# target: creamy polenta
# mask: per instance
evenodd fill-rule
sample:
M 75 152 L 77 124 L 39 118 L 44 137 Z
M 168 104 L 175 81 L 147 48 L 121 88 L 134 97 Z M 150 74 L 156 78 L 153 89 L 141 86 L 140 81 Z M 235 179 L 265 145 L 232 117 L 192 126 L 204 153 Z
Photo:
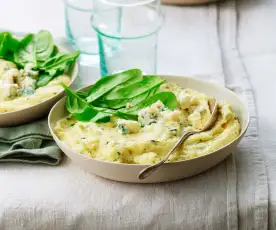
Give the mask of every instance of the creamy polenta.
M 23 109 L 34 105 L 46 100 L 55 95 L 61 92 L 64 88 L 59 84 L 62 82 L 67 85 L 70 83 L 70 77 L 66 75 L 62 75 L 55 78 L 54 80 L 50 81 L 48 85 L 42 87 L 36 88 L 36 84 L 38 77 L 38 71 L 33 70 L 33 64 L 26 64 L 24 69 L 18 69 L 16 65 L 12 62 L 0 59 L 0 113 L 10 112 Z
M 70 115 L 66 118 L 59 121 L 56 126 L 54 131 L 60 140 L 73 149 L 90 157 L 113 162 L 133 164 L 154 164 L 161 160 L 175 144 L 183 132 L 190 130 L 201 129 L 209 119 L 211 115 L 208 102 L 210 98 L 203 94 L 191 89 L 184 89 L 175 84 L 166 83 L 161 86 L 161 90 L 173 92 L 177 96 L 178 104 L 178 108 L 172 111 L 166 108 L 162 102 L 158 101 L 150 106 L 141 110 L 138 115 L 138 121 L 121 119 L 117 117 L 112 117 L 111 121 L 106 123 L 80 122 Z M 234 140 L 240 133 L 240 124 L 236 115 L 232 110 L 231 105 L 223 101 L 219 101 L 218 117 L 214 126 L 208 131 L 190 136 L 179 149 L 172 154 L 169 160 L 171 162 L 189 159 L 204 155 L 219 149 Z

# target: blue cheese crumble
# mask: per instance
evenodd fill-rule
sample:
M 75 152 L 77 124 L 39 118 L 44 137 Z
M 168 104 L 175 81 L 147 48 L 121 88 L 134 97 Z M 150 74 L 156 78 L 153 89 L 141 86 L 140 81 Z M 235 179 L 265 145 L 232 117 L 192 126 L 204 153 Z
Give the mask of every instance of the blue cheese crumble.
M 140 132 L 141 127 L 140 123 L 139 123 L 136 121 L 120 119 L 118 119 L 117 122 L 117 127 L 119 132 L 124 135 L 129 134 L 136 133 Z
M 141 110 L 138 114 L 138 122 L 141 123 L 142 126 L 146 126 L 157 122 L 158 118 L 160 115 L 162 110 L 165 110 L 165 106 L 164 105 L 161 101 L 157 101 L 157 102 L 148 107 L 145 108 Z

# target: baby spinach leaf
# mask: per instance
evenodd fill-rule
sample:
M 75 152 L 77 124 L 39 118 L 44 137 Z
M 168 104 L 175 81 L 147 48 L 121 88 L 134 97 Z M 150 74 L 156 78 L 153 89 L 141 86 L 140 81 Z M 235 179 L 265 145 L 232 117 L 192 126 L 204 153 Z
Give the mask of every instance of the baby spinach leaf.
M 88 96 L 88 92 L 80 91 L 76 91 L 77 95 L 81 97 L 83 99 L 84 99 Z
M 142 72 L 138 69 L 133 69 L 129 70 L 112 75 L 106 76 L 97 81 L 90 89 L 87 97 L 86 100 L 90 103 L 98 99 L 102 96 L 103 96 L 109 92 L 114 89 L 114 87 L 118 86 L 127 82 L 131 79 L 134 78 L 142 78 Z
M 53 55 L 54 51 L 55 51 L 55 47 L 53 38 L 50 32 L 41 30 L 43 31 L 39 31 L 36 35 L 30 34 L 28 35 L 20 42 L 18 50 L 15 51 L 14 55 L 14 59 L 17 64 L 23 68 L 25 64 L 29 63 L 33 63 L 36 68 L 39 64 L 44 62 Z
M 37 87 L 41 87 L 46 85 L 53 79 L 57 76 L 61 74 L 65 71 L 66 67 L 72 64 L 76 59 L 79 55 L 80 53 L 81 52 L 77 51 L 75 53 L 69 54 L 60 53 L 46 61 L 41 68 L 39 69 L 44 71 L 44 73 L 40 74 L 37 83 Z
M 9 61 L 14 62 L 13 56 L 13 52 L 9 51 L 10 52 L 7 52 L 6 56 L 4 58 Z
M 135 97 L 131 98 L 125 98 L 108 101 L 100 101 L 102 102 L 97 105 L 106 108 L 119 109 L 125 107 L 128 103 L 132 105 L 133 106 L 139 103 L 149 97 L 155 94 L 157 89 L 160 87 L 158 86 L 156 86 L 156 87 L 149 90 Z
M 94 106 L 92 107 L 98 111 L 103 112 L 109 114 L 114 114 L 116 111 L 117 110 L 105 108 L 100 107 L 96 107 Z
M 1 33 L 0 34 L 0 56 L 6 59 L 7 59 L 7 55 L 9 52 L 13 52 L 17 50 L 19 46 L 20 42 L 15 38 L 8 32 L 3 32 Z
M 165 82 L 166 81 L 162 79 L 158 76 L 148 76 L 146 77 L 140 81 L 130 85 L 120 88 L 117 90 L 113 91 L 105 96 L 104 99 L 107 100 L 111 100 L 125 98 L 131 98 L 141 94 Z
M 113 115 L 109 114 L 103 112 L 99 112 L 99 113 L 89 121 L 97 123 L 102 123 L 109 122 L 111 118 L 111 116 Z
M 19 47 L 24 47 L 28 45 L 32 40 L 34 35 L 30 33 L 31 34 L 27 34 L 20 42 Z
M 67 95 L 66 98 L 66 107 L 67 111 L 73 115 L 77 120 L 84 121 L 88 121 L 90 120 L 97 115 L 98 111 L 94 110 L 87 102 L 80 97 L 73 91 L 68 87 L 63 84 L 62 86 L 63 86 L 65 90 Z
M 35 46 L 33 42 L 33 34 L 28 34 L 30 35 L 25 36 L 20 43 L 19 46 L 18 50 L 15 52 L 14 53 L 14 60 L 18 66 L 19 66 L 23 68 L 25 64 L 29 63 L 33 63 L 36 67 L 37 64 L 35 54 Z
M 165 106 L 171 110 L 173 110 L 177 107 L 178 103 L 177 99 L 174 93 L 170 92 L 160 92 L 148 98 L 135 106 L 128 109 L 130 111 L 136 111 L 144 108 L 147 107 L 160 100 Z
M 36 87 L 38 87 L 36 88 L 41 87 L 46 85 L 51 81 L 52 77 L 52 76 L 47 73 L 43 73 L 45 74 L 40 74 L 36 83 Z
M 146 77 L 142 80 L 133 84 L 125 86 L 113 91 L 105 96 L 101 101 L 97 102 L 94 103 L 97 105 L 103 107 L 116 109 L 120 108 L 125 107 L 127 103 L 131 103 L 131 104 L 135 105 L 144 100 L 148 97 L 154 94 L 154 93 L 158 87 L 166 81 L 157 76 L 149 76 L 147 77 Z
M 84 107 L 84 109 L 78 113 L 72 113 L 72 114 L 77 120 L 86 122 L 89 121 L 95 117 L 99 112 L 93 109 L 92 107 L 88 106 L 86 107 Z
M 55 47 L 54 40 L 50 32 L 44 30 L 40 30 L 34 37 L 34 42 L 35 46 L 36 58 L 38 62 L 44 62 L 49 58 L 51 57 L 55 50 Z
M 178 103 L 177 100 L 176 96 L 171 92 L 161 92 L 149 97 L 135 106 L 131 107 L 132 108 L 127 108 L 119 110 L 114 114 L 125 119 L 136 120 L 138 119 L 138 113 L 140 110 L 149 106 L 160 100 L 165 106 L 166 107 L 172 110 L 174 110 L 177 106 Z
M 112 81 L 112 78 L 105 77 L 101 79 L 92 86 L 88 92 L 88 97 L 93 94 L 89 94 L 98 88 L 101 92 L 99 93 L 96 91 L 97 97 L 101 99 L 95 100 L 91 105 L 87 100 L 87 92 L 80 91 L 74 92 L 65 86 L 64 87 L 67 93 L 66 103 L 66 107 L 69 112 L 80 121 L 103 122 L 108 122 L 113 115 L 127 119 L 134 120 L 138 120 L 138 114 L 140 110 L 147 107 L 160 100 L 167 108 L 174 110 L 178 104 L 176 96 L 171 92 L 160 92 L 160 85 L 165 81 L 157 76 L 149 76 L 140 81 L 134 80 L 135 82 L 130 84 L 132 77 L 129 74 L 117 77 L 116 81 Z M 129 108 L 118 109 L 117 106 L 121 103 L 125 105 L 130 102 L 135 105 Z M 106 103 L 112 101 L 114 101 L 113 107 Z M 102 105 L 106 105 L 108 106 L 104 108 Z M 103 81 L 104 78 L 108 79 L 108 80 Z M 125 84 L 122 88 L 121 84 Z M 130 82 L 126 84 L 127 80 Z M 93 88 L 94 85 L 98 86 Z M 116 75 L 112 75 L 113 78 Z M 111 98 L 111 100 L 107 99 Z
M 13 52 L 17 50 L 19 46 L 20 42 L 15 38 L 8 32 L 3 32 L 1 33 L 0 34 L 0 56 L 6 59 L 9 52 Z
M 14 52 L 17 51 L 18 47 L 19 49 L 20 42 L 19 40 L 15 38 L 9 33 L 8 34 L 8 49 L 10 52 Z
M 66 98 L 66 107 L 67 111 L 73 115 L 77 120 L 82 121 L 104 122 L 105 122 L 109 121 L 112 114 L 111 110 L 106 110 L 102 108 L 95 108 L 88 103 L 77 94 L 68 87 L 63 84 L 62 85 L 65 90 L 67 95 Z
M 5 57 L 6 53 L 7 55 L 8 49 L 8 33 L 6 32 L 2 32 L 4 33 L 0 33 L 0 57 Z
M 59 71 L 63 72 L 66 68 L 67 66 L 71 64 L 77 59 L 80 54 L 80 51 L 76 51 L 74 52 L 69 54 L 63 53 L 59 53 L 49 59 L 40 66 L 40 69 L 43 70 L 51 75 L 55 75 L 56 72 Z
M 108 94 L 118 90 L 129 85 L 133 84 L 142 80 L 143 80 L 143 75 L 141 74 L 135 74 L 133 77 L 117 86 L 112 89 Z

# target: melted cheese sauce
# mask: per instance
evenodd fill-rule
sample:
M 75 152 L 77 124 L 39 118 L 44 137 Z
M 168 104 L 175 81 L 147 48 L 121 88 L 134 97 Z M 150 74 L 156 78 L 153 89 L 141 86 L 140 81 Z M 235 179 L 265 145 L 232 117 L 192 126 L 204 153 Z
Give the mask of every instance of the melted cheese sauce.
M 27 108 L 34 105 L 44 101 L 50 98 L 63 91 L 63 87 L 59 84 L 62 82 L 67 85 L 69 84 L 71 80 L 69 76 L 65 75 L 62 75 L 57 77 L 53 80 L 47 85 L 36 89 L 34 89 L 33 93 L 29 95 L 27 94 L 20 94 L 22 95 L 17 94 L 20 85 L 15 84 L 14 82 L 6 84 L 4 83 L 0 87 L 0 113 L 10 112 Z M 16 71 L 18 70 L 17 66 L 13 63 L 5 60 L 0 60 L 0 81 L 6 81 L 8 80 L 3 78 L 6 76 L 7 71 L 15 70 Z M 12 85 L 15 90 L 15 96 L 12 95 L 12 92 L 10 86 Z M 35 83 L 35 81 L 29 78 L 31 80 L 30 84 Z M 13 78 L 15 76 L 10 76 Z M 11 80 L 15 81 L 14 79 Z
M 157 163 L 173 146 L 182 134 L 185 131 L 203 128 L 202 127 L 211 116 L 208 104 L 209 97 L 196 91 L 189 89 L 183 89 L 175 84 L 165 84 L 160 88 L 165 91 L 171 91 L 175 93 L 179 101 L 179 105 L 177 109 L 173 111 L 166 109 L 160 101 L 140 111 L 138 121 L 130 121 L 114 117 L 109 123 L 103 123 L 81 122 L 70 116 L 59 121 L 55 128 L 55 132 L 59 139 L 75 150 L 90 157 L 108 161 L 133 164 L 150 164 Z M 190 136 L 178 150 L 169 159 L 170 162 L 194 158 L 207 154 L 221 148 L 235 139 L 240 134 L 240 125 L 237 117 L 228 103 L 221 101 L 219 103 L 218 118 L 211 130 Z

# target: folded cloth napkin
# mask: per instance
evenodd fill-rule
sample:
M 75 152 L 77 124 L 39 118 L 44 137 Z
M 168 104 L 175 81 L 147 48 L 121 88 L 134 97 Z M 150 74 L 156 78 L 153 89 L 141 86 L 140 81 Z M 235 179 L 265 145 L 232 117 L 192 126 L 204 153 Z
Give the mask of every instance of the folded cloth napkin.
M 0 128 L 0 162 L 17 162 L 36 163 L 40 163 L 50 165 L 55 165 L 59 164 L 62 158 L 62 153 L 54 141 L 50 133 L 47 122 L 47 118 L 35 121 L 35 122 L 13 127 L 8 127 Z

